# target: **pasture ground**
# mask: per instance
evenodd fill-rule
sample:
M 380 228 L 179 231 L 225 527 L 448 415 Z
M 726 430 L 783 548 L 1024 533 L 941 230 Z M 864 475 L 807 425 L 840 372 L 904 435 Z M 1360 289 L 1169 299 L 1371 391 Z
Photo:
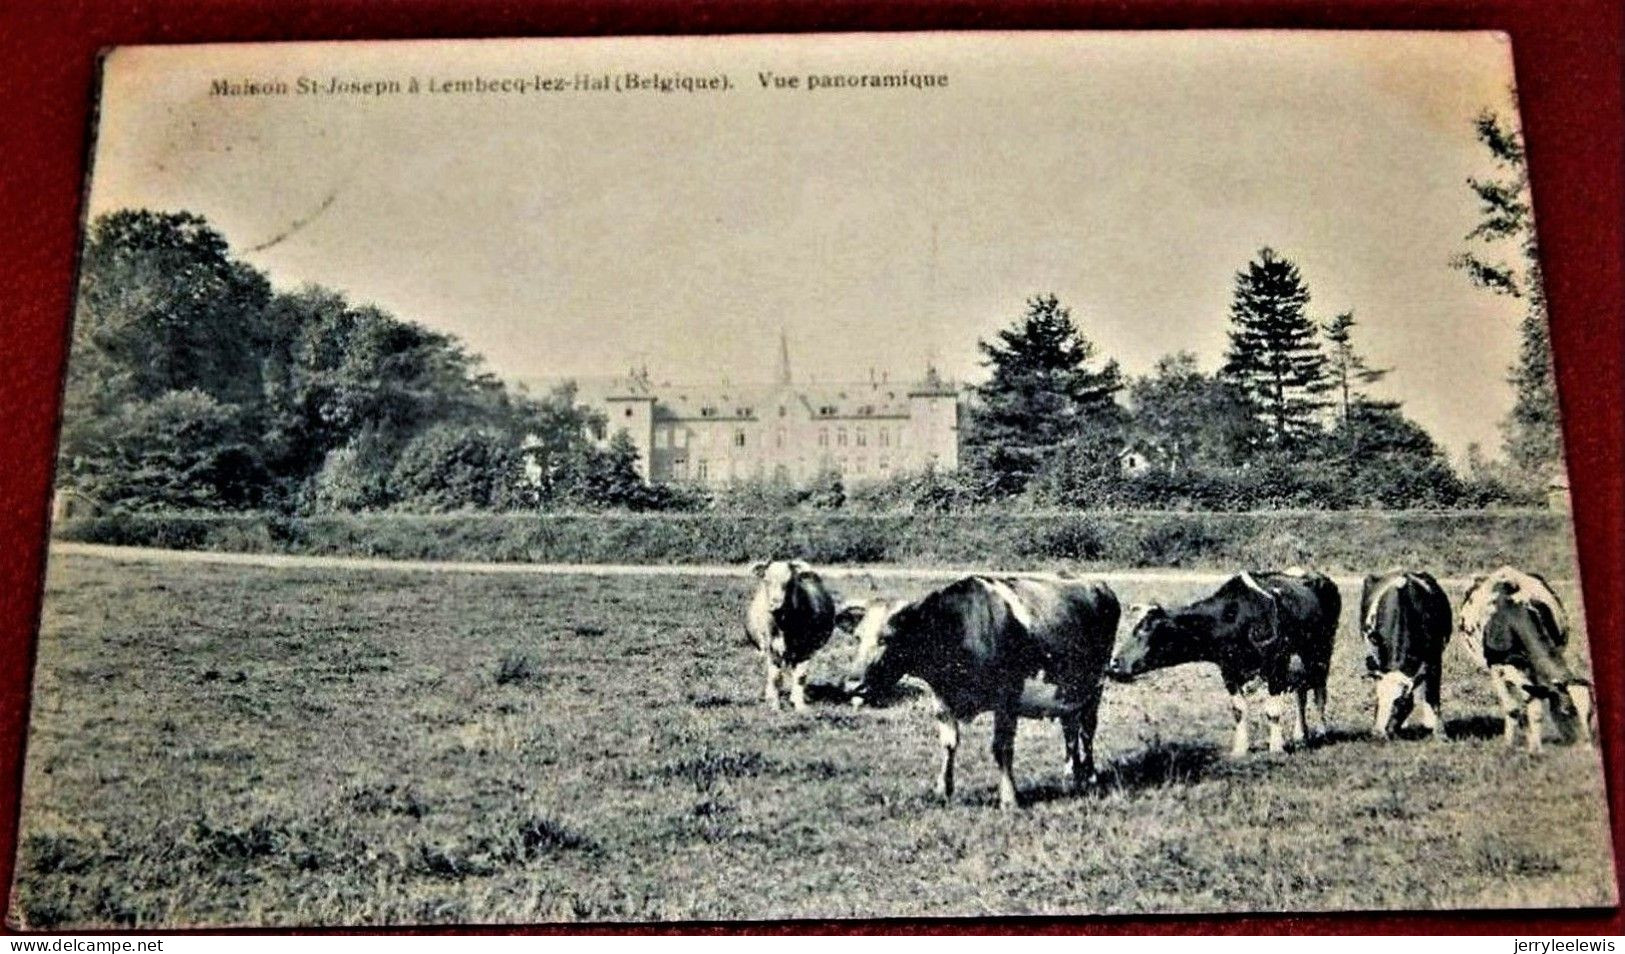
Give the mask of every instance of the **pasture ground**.
M 1332 738 L 1308 752 L 1225 760 L 1229 707 L 1211 667 L 1185 667 L 1107 689 L 1097 741 L 1098 790 L 1076 798 L 1067 792 L 1058 727 L 1023 722 L 1015 755 L 1024 811 L 997 812 L 986 716 L 966 727 L 956 799 L 944 807 L 928 791 L 938 752 L 924 694 L 861 711 L 826 702 L 807 714 L 767 712 L 759 700 L 762 669 L 739 624 L 747 587 L 740 578 L 536 576 L 173 565 L 57 555 L 51 563 L 37 664 L 12 923 L 25 927 L 469 923 L 1613 905 L 1616 893 L 1600 759 L 1596 750 L 1554 745 L 1536 757 L 1503 748 L 1488 682 L 1456 646 L 1447 653 L 1444 712 L 1455 741 L 1374 743 L 1363 736 L 1370 706 L 1349 588 L 1331 689 Z M 1115 587 L 1124 602 L 1191 599 L 1210 585 L 1154 579 Z M 814 679 L 832 680 L 852 647 L 841 640 L 822 656 Z M 928 584 L 885 581 L 907 595 Z

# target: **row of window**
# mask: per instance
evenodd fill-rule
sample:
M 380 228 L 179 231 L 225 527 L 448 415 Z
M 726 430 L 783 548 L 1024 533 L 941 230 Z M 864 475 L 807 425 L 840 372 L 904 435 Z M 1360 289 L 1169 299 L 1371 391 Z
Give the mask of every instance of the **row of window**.
M 722 409 L 715 405 L 703 405 L 699 410 L 699 415 L 705 419 L 719 416 Z M 734 417 L 747 418 L 755 417 L 755 408 L 750 406 L 740 406 L 732 409 Z M 817 416 L 830 417 L 840 413 L 839 407 L 834 405 L 821 405 L 816 410 Z M 858 416 L 873 416 L 876 412 L 876 405 L 869 404 L 860 406 L 854 409 L 853 413 Z M 780 405 L 777 409 L 777 414 L 780 418 L 787 416 L 788 407 Z M 631 416 L 632 412 L 629 407 L 626 412 L 626 416 Z
M 869 445 L 870 433 L 868 427 L 858 426 L 850 429 L 845 426 L 836 426 L 832 435 L 830 427 L 819 427 L 816 439 L 818 447 L 827 448 L 831 446 L 840 447 L 847 447 L 850 439 L 852 446 L 864 447 Z M 654 433 L 654 448 L 687 448 L 690 444 L 688 430 L 677 428 L 657 428 Z M 875 445 L 884 448 L 903 447 L 903 429 L 881 427 L 874 430 Z M 734 430 L 730 436 L 732 446 L 738 448 L 753 446 L 749 432 L 742 428 Z M 774 447 L 781 449 L 787 446 L 787 429 L 781 426 L 772 435 Z M 710 446 L 712 439 L 711 431 L 703 429 L 697 432 L 697 446 Z
M 868 446 L 868 432 L 865 427 L 859 426 L 852 429 L 852 441 L 855 446 Z M 893 432 L 888 428 L 878 428 L 876 432 L 877 446 L 884 447 L 892 446 Z M 834 429 L 835 446 L 843 447 L 848 445 L 848 429 L 842 425 Z M 830 428 L 824 427 L 819 429 L 817 439 L 819 447 L 830 447 Z M 895 436 L 897 446 L 902 446 L 902 430 L 898 429 Z
M 726 460 L 717 461 L 701 458 L 692 462 L 679 458 L 672 461 L 672 476 L 678 479 L 689 479 L 706 480 L 714 478 L 745 476 L 741 473 L 729 472 Z M 827 464 L 843 476 L 863 476 L 871 473 L 868 459 L 864 457 L 849 458 L 840 457 L 830 460 Z M 772 476 L 778 480 L 788 480 L 791 475 L 788 465 L 782 463 L 772 466 Z M 889 458 L 881 457 L 875 460 L 875 474 L 883 476 L 891 472 L 891 463 Z M 756 478 L 767 476 L 767 469 L 762 461 L 756 461 L 751 471 Z M 797 477 L 805 477 L 811 475 L 804 461 L 797 469 Z

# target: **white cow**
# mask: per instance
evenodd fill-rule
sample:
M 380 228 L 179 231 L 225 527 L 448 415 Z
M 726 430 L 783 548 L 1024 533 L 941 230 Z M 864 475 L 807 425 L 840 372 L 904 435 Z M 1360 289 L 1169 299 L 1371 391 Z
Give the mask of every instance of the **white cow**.
M 819 577 L 805 562 L 797 560 L 756 563 L 754 570 L 759 580 L 747 607 L 745 625 L 748 636 L 766 661 L 765 701 L 775 710 L 781 706 L 780 681 L 786 675 L 792 704 L 796 710 L 806 710 L 805 689 L 808 663 L 812 656 L 830 640 L 834 628 L 835 602 Z
M 1567 660 L 1568 622 L 1562 602 L 1543 578 L 1506 566 L 1476 580 L 1466 594 L 1460 613 L 1460 626 L 1469 652 L 1487 668 L 1504 716 L 1504 738 L 1509 746 L 1516 743 L 1520 721 L 1525 731 L 1525 747 L 1532 752 L 1540 750 L 1543 713 L 1548 707 L 1565 733 L 1589 745 L 1594 737 L 1594 709 L 1591 683 Z

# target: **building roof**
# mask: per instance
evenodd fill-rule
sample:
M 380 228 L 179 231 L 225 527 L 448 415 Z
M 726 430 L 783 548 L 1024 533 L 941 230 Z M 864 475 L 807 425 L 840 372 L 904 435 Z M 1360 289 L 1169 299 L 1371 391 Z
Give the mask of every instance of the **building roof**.
M 657 389 L 656 417 L 675 419 L 707 417 L 749 418 L 775 416 L 777 407 L 785 407 L 808 417 L 904 416 L 908 413 L 906 394 L 895 388 L 865 385 L 861 387 L 854 385 L 738 387 L 720 386 Z
M 664 420 L 703 419 L 749 419 L 776 416 L 779 405 L 791 408 L 801 417 L 840 419 L 908 416 L 910 397 L 955 397 L 960 392 L 956 386 L 933 376 L 921 381 L 893 382 L 884 380 L 798 384 L 736 384 L 719 383 L 698 385 L 657 383 L 641 374 L 611 378 L 584 379 L 578 383 L 578 399 L 583 405 L 622 400 L 655 400 L 654 418 Z
M 779 407 L 791 408 L 802 417 L 838 419 L 905 417 L 910 414 L 909 399 L 913 396 L 952 396 L 958 392 L 938 385 L 927 391 L 919 387 L 877 381 L 799 385 L 753 385 L 651 386 L 645 392 L 630 388 L 628 394 L 645 393 L 656 398 L 655 415 L 657 419 L 694 419 L 701 418 L 746 419 L 775 416 Z

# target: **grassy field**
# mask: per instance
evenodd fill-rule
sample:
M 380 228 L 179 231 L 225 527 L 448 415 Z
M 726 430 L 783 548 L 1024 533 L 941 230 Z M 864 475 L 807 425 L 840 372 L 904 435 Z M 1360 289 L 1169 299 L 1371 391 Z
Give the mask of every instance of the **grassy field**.
M 1024 722 L 1015 753 L 1025 811 L 997 812 L 986 716 L 967 727 L 958 796 L 945 807 L 928 794 L 937 745 L 923 695 L 860 711 L 827 702 L 807 714 L 769 712 L 759 703 L 760 666 L 741 634 L 741 579 L 550 577 L 171 566 L 60 556 L 52 561 L 39 651 L 12 922 L 29 927 L 702 919 L 1610 905 L 1615 892 L 1599 758 L 1594 750 L 1555 746 L 1535 757 L 1502 749 L 1488 683 L 1456 648 L 1447 655 L 1444 709 L 1455 742 L 1365 740 L 1369 693 L 1347 611 L 1331 687 L 1332 738 L 1323 747 L 1283 757 L 1220 758 L 1230 716 L 1215 671 L 1195 666 L 1108 688 L 1096 747 L 1104 778 L 1095 793 L 1066 794 L 1058 727 Z M 1124 602 L 1188 597 L 1207 587 L 1153 581 L 1117 588 Z M 832 679 L 850 646 L 828 650 L 814 679 Z

